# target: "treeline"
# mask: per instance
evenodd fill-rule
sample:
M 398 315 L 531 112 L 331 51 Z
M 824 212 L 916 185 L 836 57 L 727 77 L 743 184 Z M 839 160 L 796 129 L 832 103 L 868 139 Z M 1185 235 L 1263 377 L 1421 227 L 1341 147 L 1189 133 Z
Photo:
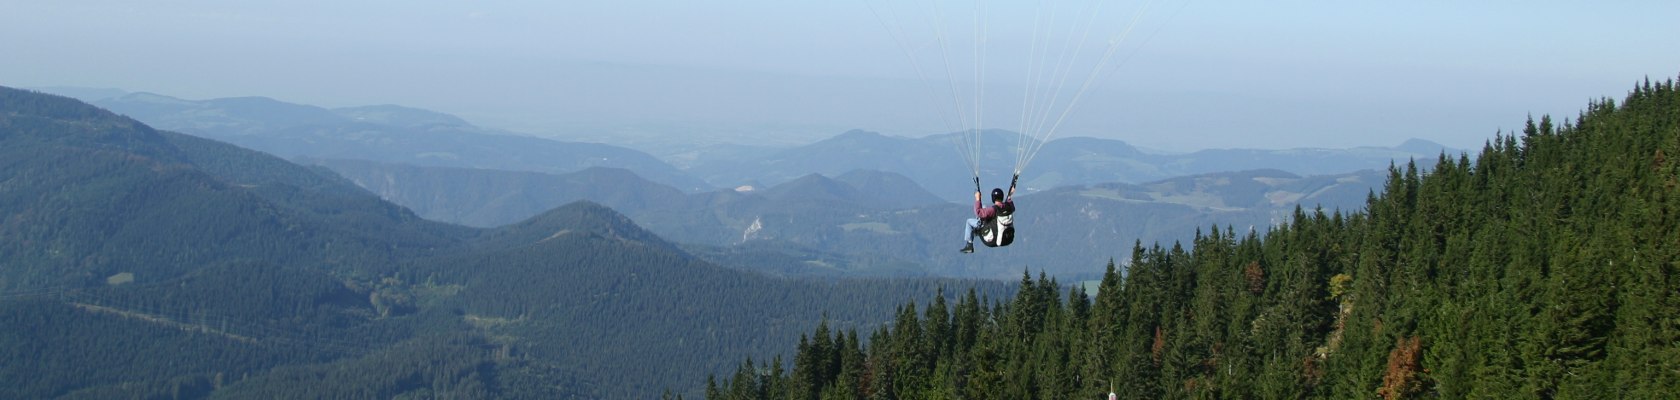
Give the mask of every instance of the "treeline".
M 861 340 L 856 333 L 832 334 L 820 324 L 789 363 L 745 361 L 733 376 L 707 384 L 710 399 L 1039 398 L 1100 398 L 1111 391 L 1123 398 L 1670 398 L 1680 396 L 1680 165 L 1669 158 L 1680 153 L 1680 94 L 1672 83 L 1646 82 L 1619 103 L 1609 99 L 1594 102 L 1574 121 L 1531 120 L 1519 135 L 1497 135 L 1476 158 L 1442 156 L 1426 174 L 1413 163 L 1391 169 L 1383 196 L 1372 195 L 1364 212 L 1350 213 L 1298 210 L 1290 223 L 1259 233 L 1215 228 L 1197 235 L 1191 248 L 1136 245 L 1125 272 L 1110 266 L 1094 299 L 1076 289 L 1064 297 L 1055 281 L 1023 279 L 1013 300 L 988 306 L 964 299 L 950 312 L 939 301 L 919 311 L 913 303 L 901 308 L 896 323 Z

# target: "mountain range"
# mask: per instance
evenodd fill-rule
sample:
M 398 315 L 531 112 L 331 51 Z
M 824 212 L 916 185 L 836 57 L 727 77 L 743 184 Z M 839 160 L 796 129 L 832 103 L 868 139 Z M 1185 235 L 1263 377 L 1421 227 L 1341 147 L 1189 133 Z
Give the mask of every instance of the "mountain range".
M 677 160 L 683 169 L 627 148 L 514 136 L 474 126 L 446 114 L 396 106 L 327 109 L 254 97 L 192 101 L 142 93 L 58 88 L 141 118 L 270 151 L 299 162 L 323 166 L 425 218 L 486 228 L 513 223 L 574 200 L 603 203 L 708 260 L 785 275 L 857 275 L 1007 277 L 1024 268 L 1075 274 L 1093 273 L 1106 260 L 1123 255 L 1102 253 L 1096 244 L 1111 242 L 1167 242 L 1191 238 L 1198 228 L 1218 224 L 1261 228 L 1288 219 L 1296 205 L 1353 211 L 1381 181 L 1379 170 L 1410 158 L 1434 158 L 1454 151 L 1422 140 L 1392 148 L 1261 150 L 1207 150 L 1185 154 L 1157 154 L 1110 139 L 1066 138 L 1048 141 L 1022 178 L 1021 204 L 1036 212 L 1023 218 L 1029 243 L 1043 239 L 1040 246 L 995 250 L 995 257 L 965 259 L 949 254 L 973 186 L 955 151 L 956 133 L 908 139 L 855 130 L 808 145 L 791 147 L 717 146 L 687 152 Z M 1019 134 L 988 130 L 981 135 L 984 184 L 995 186 L 1009 175 Z M 626 166 L 589 161 L 606 153 L 602 160 L 639 160 Z M 1271 165 L 1275 168 L 1226 170 Z
M 1098 273 L 1107 260 L 1126 256 L 1108 251 L 1116 243 L 1182 241 L 1215 224 L 1259 230 L 1290 220 L 1297 206 L 1350 211 L 1361 209 L 1371 192 L 1385 181 L 1384 174 L 1374 170 L 1304 177 L 1280 170 L 1260 170 L 1194 175 L 1139 184 L 1118 183 L 1066 186 L 1021 195 L 1016 201 L 1021 210 L 1017 222 L 1023 245 L 983 251 L 983 257 L 957 255 L 961 220 L 972 213 L 969 205 L 946 203 L 899 174 L 858 169 L 832 178 L 814 173 L 769 188 L 727 190 L 689 194 L 640 178 L 625 170 L 599 168 L 561 175 L 500 171 L 423 167 L 345 160 L 314 160 L 352 181 L 427 218 L 479 226 L 497 226 L 530 217 L 541 209 L 578 200 L 596 201 L 619 211 L 663 237 L 692 246 L 690 250 L 713 261 L 785 275 L 949 276 L 1007 278 L 1028 268 L 1072 276 Z
M 477 127 L 451 115 L 400 106 L 386 105 L 328 109 L 258 97 L 225 98 L 197 101 L 147 93 L 128 93 L 89 102 L 160 128 L 223 141 L 283 157 L 348 158 L 419 165 L 564 173 L 599 166 L 630 169 L 649 179 L 688 191 L 707 190 L 710 186 L 643 152 L 605 144 L 555 141 Z
M 777 278 L 710 263 L 596 203 L 576 202 L 491 230 L 428 221 L 322 168 L 300 166 L 261 152 L 152 127 L 71 99 L 0 86 L 0 262 L 0 340 L 0 398 L 221 397 L 341 398 L 458 397 L 649 398 L 668 388 L 691 394 L 707 374 L 722 371 L 744 353 L 770 360 L 811 326 L 826 322 L 838 332 L 881 326 L 899 302 L 971 290 L 993 297 L 1008 294 L 1009 284 L 947 280 L 853 280 L 820 282 Z
M 1363 147 L 1348 149 L 1289 149 L 1285 150 L 1215 149 L 1183 154 L 1160 154 L 1144 151 L 1118 140 L 1081 137 L 1050 139 L 1022 171 L 1021 184 L 1025 192 L 1045 190 L 1060 186 L 1111 183 L 1142 183 L 1189 175 L 1274 168 L 1298 175 L 1327 175 L 1367 169 L 1382 169 L 1414 159 L 1433 160 L 1444 154 L 1457 156 L 1461 151 L 1415 138 L 1395 147 Z M 723 151 L 715 158 L 698 152 L 689 163 L 688 172 L 722 188 L 743 185 L 773 185 L 813 173 L 833 176 L 855 170 L 881 170 L 903 174 L 930 191 L 950 201 L 964 202 L 973 185 L 959 146 L 962 134 L 945 134 L 914 138 L 888 136 L 856 129 L 825 140 L 798 147 L 755 152 Z M 1004 187 L 1016 167 L 1017 143 L 1035 144 L 1010 131 L 989 130 L 977 135 L 980 145 L 980 177 L 984 186 Z
M 187 100 L 149 93 L 132 93 L 119 90 L 56 87 L 43 90 L 73 96 L 158 127 L 216 139 L 290 158 L 365 160 L 412 165 L 523 171 L 563 174 L 597 166 L 628 169 L 645 178 L 692 193 L 718 188 L 773 186 L 814 173 L 833 177 L 856 170 L 883 171 L 902 175 L 941 198 L 958 203 L 966 201 L 973 181 L 956 145 L 963 134 L 950 133 L 911 138 L 854 130 L 805 145 L 715 144 L 687 149 L 660 148 L 659 156 L 609 144 L 556 141 L 478 127 L 448 114 L 391 105 L 327 109 L 257 97 Z M 1213 149 L 1181 154 L 1166 154 L 1141 150 L 1119 140 L 1079 137 L 1056 138 L 1045 143 L 1022 174 L 1022 185 L 1028 192 L 1068 185 L 1148 182 L 1188 175 L 1260 169 L 1277 169 L 1304 176 L 1334 174 L 1367 169 L 1382 169 L 1414 159 L 1430 159 L 1464 152 L 1423 140 L 1412 139 L 1394 147 L 1362 147 L 1346 149 Z M 990 130 L 979 133 L 982 184 L 1001 187 L 1016 166 L 1017 143 L 1035 144 L 1012 131 Z

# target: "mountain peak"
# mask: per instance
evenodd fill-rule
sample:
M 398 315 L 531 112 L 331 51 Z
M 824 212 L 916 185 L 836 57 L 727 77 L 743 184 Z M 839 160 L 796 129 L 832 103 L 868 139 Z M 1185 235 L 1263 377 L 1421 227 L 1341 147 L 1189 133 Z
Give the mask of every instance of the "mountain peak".
M 682 253 L 676 246 L 641 227 L 624 215 L 606 206 L 587 200 L 580 200 L 556 208 L 518 223 L 497 229 L 488 236 L 487 242 L 512 247 L 546 242 L 568 235 L 578 234 L 589 235 L 622 241 L 635 242 L 677 253 Z
M 945 203 L 944 200 L 929 192 L 910 178 L 898 173 L 877 170 L 856 169 L 833 178 L 854 188 L 865 201 L 891 208 L 906 208 L 931 204 Z
M 782 184 L 767 189 L 762 192 L 763 197 L 774 199 L 816 199 L 840 201 L 852 201 L 857 199 L 858 195 L 857 190 L 850 185 L 816 173 L 811 173 Z

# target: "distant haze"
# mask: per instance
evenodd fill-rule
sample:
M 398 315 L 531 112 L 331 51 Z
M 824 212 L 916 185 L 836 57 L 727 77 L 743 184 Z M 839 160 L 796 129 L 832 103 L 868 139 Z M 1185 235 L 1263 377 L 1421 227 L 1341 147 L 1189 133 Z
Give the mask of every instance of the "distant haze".
M 629 0 L 608 2 L 277 1 L 168 1 L 69 0 L 8 3 L 0 17 L 0 86 L 72 86 L 147 91 L 188 98 L 260 96 L 330 107 L 396 103 L 459 115 L 477 124 L 534 134 L 612 143 L 676 137 L 720 143 L 803 144 L 857 127 L 912 138 L 949 130 L 929 103 L 906 53 L 894 40 L 866 2 Z M 1637 80 L 1680 77 L 1680 3 L 1668 1 L 1580 2 L 1243 2 L 1171 0 L 1145 16 L 1121 66 L 1095 86 L 1058 135 L 1112 138 L 1156 149 L 1335 147 L 1393 145 L 1414 137 L 1474 150 L 1497 131 L 1519 129 L 1526 115 L 1574 116 L 1588 100 L 1625 95 Z M 1002 93 L 1019 92 L 1011 67 L 999 61 L 986 79 L 1000 97 L 986 104 L 988 127 L 1012 128 L 1020 106 L 1007 103 Z M 998 2 L 987 42 L 998 50 L 989 57 L 1007 61 L 1029 18 Z

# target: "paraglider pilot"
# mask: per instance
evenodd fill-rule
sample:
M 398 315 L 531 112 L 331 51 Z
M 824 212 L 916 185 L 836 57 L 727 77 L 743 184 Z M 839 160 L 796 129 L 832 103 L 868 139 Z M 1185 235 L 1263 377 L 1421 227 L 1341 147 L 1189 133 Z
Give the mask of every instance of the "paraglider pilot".
M 976 218 L 967 219 L 965 229 L 965 247 L 961 249 L 961 253 L 972 253 L 974 249 L 974 237 L 988 230 L 1001 231 L 1001 227 L 996 227 L 998 215 L 1008 215 L 1013 213 L 1014 209 L 1012 198 L 1015 192 L 1018 174 L 1012 179 L 1011 186 L 1006 194 L 1002 189 L 994 188 L 991 193 L 992 206 L 983 206 L 979 178 L 975 177 L 976 190 L 974 195 L 975 201 L 974 210 Z

